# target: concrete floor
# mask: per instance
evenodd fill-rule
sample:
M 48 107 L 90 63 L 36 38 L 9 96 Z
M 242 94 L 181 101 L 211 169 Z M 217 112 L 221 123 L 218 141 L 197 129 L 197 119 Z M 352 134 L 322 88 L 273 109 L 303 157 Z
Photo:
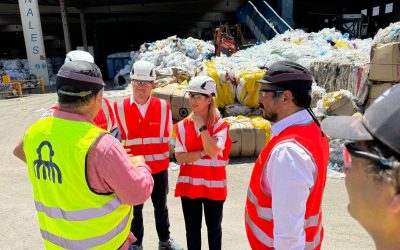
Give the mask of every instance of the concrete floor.
M 22 138 L 24 132 L 28 126 L 39 118 L 45 110 L 56 103 L 56 93 L 29 95 L 21 99 L 0 100 L 0 129 L 1 133 L 0 140 L 0 191 L 1 195 L 0 210 L 0 249 L 40 249 L 44 248 L 39 232 L 33 200 L 31 186 L 28 178 L 25 164 L 13 157 L 12 151 L 18 140 Z M 348 202 L 343 179 L 329 178 L 326 187 L 323 206 L 323 222 L 325 229 L 325 236 L 322 249 L 334 250 L 339 249 L 351 250 L 358 249 L 374 249 L 373 242 L 364 230 L 347 214 L 346 207 Z M 254 159 L 233 159 L 227 168 L 228 178 L 228 196 L 224 208 L 223 231 L 223 249 L 250 249 L 246 237 L 244 226 L 243 214 L 247 187 L 254 162 Z M 170 183 L 170 190 L 168 201 L 172 237 L 186 246 L 184 223 L 180 200 L 174 197 L 174 189 L 177 177 L 178 171 L 170 171 L 169 177 Z M 157 249 L 158 240 L 156 235 L 151 200 L 145 205 L 144 214 L 145 226 L 144 249 Z M 203 228 L 202 249 L 208 249 L 205 224 Z

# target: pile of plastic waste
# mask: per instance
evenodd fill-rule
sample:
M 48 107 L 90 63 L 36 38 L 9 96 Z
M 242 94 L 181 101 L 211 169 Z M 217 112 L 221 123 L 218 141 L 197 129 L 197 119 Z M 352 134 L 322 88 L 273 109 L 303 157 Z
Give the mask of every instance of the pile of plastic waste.
M 400 42 L 400 22 L 395 22 L 397 23 L 392 23 L 387 27 L 383 29 L 380 29 L 375 36 L 373 41 L 373 45 L 378 44 L 385 44 L 393 42 Z
M 172 67 L 181 69 L 187 72 L 191 75 L 195 75 L 197 71 L 202 65 L 205 59 L 214 53 L 214 47 L 212 43 L 193 38 L 182 39 L 175 36 L 171 36 L 166 39 L 157 41 L 150 43 L 145 43 L 140 46 L 138 59 L 152 62 L 156 67 L 158 69 Z
M 0 59 L 0 65 L 5 73 L 10 76 L 11 80 L 23 80 L 36 79 L 36 76 L 30 74 L 28 60 L 26 59 Z M 53 65 L 54 62 L 58 65 L 57 63 L 59 62 L 59 58 L 55 58 L 53 59 L 47 58 L 46 60 L 50 83 L 50 85 L 54 85 L 55 83 L 55 77 L 56 77 L 54 72 Z
M 203 62 L 214 54 L 215 49 L 212 43 L 190 37 L 186 39 L 181 39 L 176 36 L 172 36 L 165 39 L 149 43 L 145 43 L 141 45 L 139 51 L 131 51 L 131 62 L 120 71 L 114 79 L 114 83 L 118 84 L 118 76 L 126 77 L 129 73 L 133 63 L 138 60 L 145 60 L 153 63 L 158 71 L 162 71 L 166 69 L 175 69 L 174 74 L 168 75 L 164 74 L 162 78 L 168 76 L 172 77 L 178 74 L 185 74 L 189 76 L 189 78 L 196 75 L 203 66 Z M 166 80 L 171 80 L 166 83 L 173 83 L 181 80 L 178 76 L 175 80 L 174 78 L 168 79 L 164 79 L 164 84 L 160 85 L 165 85 Z M 184 78 L 182 81 L 188 79 Z
M 263 75 L 260 70 L 268 68 L 272 63 L 282 60 L 287 60 L 294 61 L 310 69 L 315 79 L 317 84 L 328 91 L 337 91 L 341 89 L 348 89 L 358 99 L 363 103 L 368 90 L 367 85 L 367 80 L 369 57 L 372 39 L 360 39 L 350 40 L 347 34 L 342 34 L 334 29 L 330 29 L 326 28 L 316 33 L 307 33 L 301 30 L 288 31 L 283 34 L 275 36 L 273 39 L 261 44 L 237 52 L 230 57 L 223 56 L 214 58 L 212 62 L 216 72 L 209 74 L 217 81 L 214 76 L 218 76 L 221 86 L 229 84 L 233 86 L 222 88 L 237 92 L 227 94 L 225 90 L 222 95 L 226 96 L 227 101 L 218 106 L 230 105 L 233 101 L 228 99 L 229 95 L 235 96 L 239 102 L 251 108 L 257 107 L 257 103 L 254 102 L 258 97 L 259 84 L 252 80 L 262 78 Z M 209 72 L 209 68 L 206 61 L 204 70 Z

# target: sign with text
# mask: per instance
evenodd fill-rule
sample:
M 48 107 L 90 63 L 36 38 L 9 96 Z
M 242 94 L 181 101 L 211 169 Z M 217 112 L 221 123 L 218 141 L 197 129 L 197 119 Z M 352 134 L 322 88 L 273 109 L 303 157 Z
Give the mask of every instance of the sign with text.
M 39 78 L 40 77 L 44 79 L 46 85 L 50 84 L 49 80 L 44 44 L 43 39 L 42 28 L 40 19 L 40 15 L 37 0 L 19 0 L 19 5 L 21 18 L 23 29 L 26 50 L 30 73 L 34 75 Z

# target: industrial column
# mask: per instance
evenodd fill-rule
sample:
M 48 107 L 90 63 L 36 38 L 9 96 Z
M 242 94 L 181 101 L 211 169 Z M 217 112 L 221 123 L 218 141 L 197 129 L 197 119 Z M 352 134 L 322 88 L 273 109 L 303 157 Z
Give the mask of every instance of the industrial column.
M 61 13 L 63 28 L 65 45 L 66 53 L 70 52 L 71 50 L 71 45 L 69 32 L 67 18 L 65 6 L 65 2 L 64 0 L 60 0 L 60 5 Z
M 42 29 L 38 4 L 38 0 L 19 0 L 19 5 L 25 43 L 30 74 L 34 74 L 36 77 L 41 78 L 45 81 L 45 85 L 50 85 L 48 72 L 46 58 Z
M 83 46 L 85 51 L 88 51 L 88 45 L 87 41 L 86 28 L 85 17 L 82 9 L 80 12 L 80 20 L 81 26 L 82 38 Z

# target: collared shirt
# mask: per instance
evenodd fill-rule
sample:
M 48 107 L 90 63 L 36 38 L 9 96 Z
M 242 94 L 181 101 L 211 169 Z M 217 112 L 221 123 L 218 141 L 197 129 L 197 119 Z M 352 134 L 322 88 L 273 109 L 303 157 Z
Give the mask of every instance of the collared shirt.
M 131 105 L 135 104 L 139 110 L 143 118 L 145 117 L 150 101 L 152 97 L 150 96 L 144 105 L 142 105 L 137 102 L 136 101 L 133 95 L 132 95 L 130 99 L 130 105 Z M 169 117 L 168 130 L 168 134 L 171 135 L 172 129 L 172 114 L 170 109 Z
M 302 147 L 295 143 L 291 142 L 283 142 L 275 147 L 272 151 L 267 163 L 267 170 L 263 174 L 261 182 L 262 189 L 266 193 L 270 193 L 273 198 L 272 208 L 274 223 L 274 245 L 275 249 L 283 249 L 300 250 L 305 248 L 305 238 L 304 223 L 305 219 L 306 203 L 316 178 L 316 166 L 312 158 Z M 271 129 L 274 137 L 278 135 L 287 128 L 294 125 L 305 125 L 314 121 L 307 110 L 301 110 L 283 119 L 272 126 Z
M 102 134 L 93 145 L 88 152 L 87 163 L 87 169 L 88 183 L 91 188 L 98 193 L 115 193 L 122 203 L 132 205 L 137 205 L 142 204 L 150 197 L 154 183 L 149 167 L 145 164 L 137 164 L 133 165 L 121 144 L 111 134 Z M 54 110 L 52 116 L 63 119 L 93 123 L 89 118 L 78 114 Z M 129 245 L 137 239 L 130 232 L 128 239 L 120 249 L 128 249 Z

